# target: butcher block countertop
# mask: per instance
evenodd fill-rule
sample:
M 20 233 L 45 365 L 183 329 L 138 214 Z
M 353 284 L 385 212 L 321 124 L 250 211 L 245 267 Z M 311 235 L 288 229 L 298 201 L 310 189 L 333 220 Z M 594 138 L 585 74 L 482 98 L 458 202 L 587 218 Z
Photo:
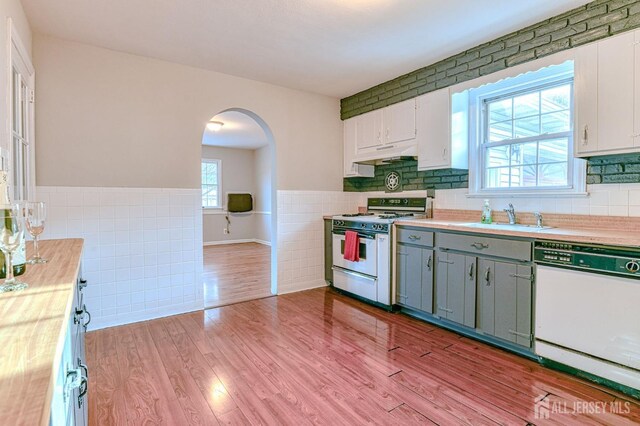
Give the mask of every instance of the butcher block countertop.
M 49 423 L 51 400 L 60 362 L 70 315 L 83 245 L 83 239 L 43 240 L 40 246 L 41 255 L 50 261 L 42 265 L 27 265 L 27 272 L 18 278 L 30 286 L 22 292 L 0 293 L 0 423 L 10 425 L 45 425 Z M 31 244 L 27 243 L 27 256 L 31 255 Z

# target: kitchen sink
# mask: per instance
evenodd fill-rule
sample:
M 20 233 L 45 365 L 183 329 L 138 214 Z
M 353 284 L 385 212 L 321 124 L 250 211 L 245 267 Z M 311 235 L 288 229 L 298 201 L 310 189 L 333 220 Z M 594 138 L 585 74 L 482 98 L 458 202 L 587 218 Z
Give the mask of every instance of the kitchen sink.
M 529 224 L 518 224 L 500 223 L 498 222 L 490 224 L 486 224 L 475 222 L 470 223 L 465 223 L 461 225 L 472 228 L 499 230 L 499 229 L 518 231 L 530 232 L 534 232 L 546 229 L 550 229 L 553 227 L 547 226 L 539 227 L 535 225 Z

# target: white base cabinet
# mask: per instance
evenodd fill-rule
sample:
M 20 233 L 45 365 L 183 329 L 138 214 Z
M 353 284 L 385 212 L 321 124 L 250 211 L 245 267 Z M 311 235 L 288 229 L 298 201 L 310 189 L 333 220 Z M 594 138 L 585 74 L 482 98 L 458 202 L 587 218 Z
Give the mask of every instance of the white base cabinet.
M 85 332 L 90 320 L 90 315 L 84 303 L 82 290 L 86 284 L 84 280 L 78 279 L 75 291 L 73 307 L 69 320 L 69 324 L 65 337 L 65 341 L 52 398 L 50 419 L 49 424 L 53 426 L 85 426 L 88 422 L 88 403 L 87 399 L 88 387 L 88 369 L 85 359 Z

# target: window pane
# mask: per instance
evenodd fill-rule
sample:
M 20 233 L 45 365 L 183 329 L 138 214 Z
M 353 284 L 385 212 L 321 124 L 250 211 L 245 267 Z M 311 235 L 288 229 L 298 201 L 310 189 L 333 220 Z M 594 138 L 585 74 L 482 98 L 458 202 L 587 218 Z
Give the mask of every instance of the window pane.
M 558 112 L 545 114 L 541 116 L 541 122 L 542 126 L 541 133 L 553 133 L 566 132 L 570 130 L 570 113 L 568 110 Z
M 496 142 L 507 139 L 513 139 L 512 128 L 512 121 L 508 121 L 506 122 L 502 122 L 491 124 L 489 130 L 489 142 Z
M 502 167 L 500 168 L 487 169 L 486 178 L 486 187 L 491 188 L 509 188 L 509 167 Z
M 533 93 L 525 94 L 514 98 L 514 118 L 518 118 L 527 117 L 534 115 L 539 115 L 539 110 L 540 94 L 538 91 Z
M 491 102 L 489 105 L 489 122 L 492 123 L 501 121 L 512 120 L 512 98 Z
M 569 143 L 567 139 L 556 139 L 554 140 L 540 142 L 539 147 L 539 156 L 538 163 L 560 162 L 568 160 L 568 145 Z
M 536 186 L 536 165 L 524 165 L 522 166 L 516 166 L 511 168 L 511 187 L 529 187 Z
M 570 108 L 571 85 L 568 84 L 556 87 L 545 90 L 541 92 L 541 113 L 543 113 L 560 110 L 566 110 Z
M 540 133 L 540 116 L 534 116 L 532 117 L 524 118 L 522 119 L 514 120 L 514 134 L 515 138 L 521 138 L 535 136 Z
M 537 143 L 533 142 L 533 143 L 517 144 L 511 145 L 511 153 L 512 165 L 529 164 L 535 164 L 537 157 Z
M 564 186 L 568 185 L 568 162 L 563 163 L 547 164 L 542 164 L 538 166 L 539 186 Z
M 490 148 L 486 150 L 486 159 L 485 159 L 487 167 L 498 167 L 509 166 L 509 154 L 510 148 L 508 144 L 504 146 Z

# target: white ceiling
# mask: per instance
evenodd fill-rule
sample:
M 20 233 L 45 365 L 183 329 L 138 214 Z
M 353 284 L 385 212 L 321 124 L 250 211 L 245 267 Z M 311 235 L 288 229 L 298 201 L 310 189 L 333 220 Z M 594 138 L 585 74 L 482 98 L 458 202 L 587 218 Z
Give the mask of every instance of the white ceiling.
M 66 0 L 21 0 L 33 29 L 38 32 L 111 49 L 165 60 L 298 89 L 339 97 L 344 97 L 432 63 L 525 26 L 586 3 L 581 0 L 255 0 Z
M 268 141 L 264 132 L 255 120 L 243 113 L 234 111 L 228 111 L 216 115 L 212 120 L 225 123 L 220 130 L 215 132 L 205 128 L 202 143 L 203 145 L 242 149 L 257 149 L 267 145 Z

